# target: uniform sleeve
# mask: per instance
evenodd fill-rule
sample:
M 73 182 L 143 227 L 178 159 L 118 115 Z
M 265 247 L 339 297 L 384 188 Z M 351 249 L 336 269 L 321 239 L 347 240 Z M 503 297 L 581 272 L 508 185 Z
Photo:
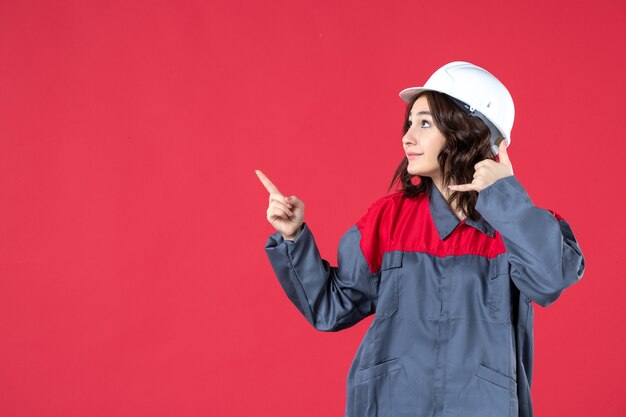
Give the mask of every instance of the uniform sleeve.
M 529 299 L 546 308 L 556 300 L 564 289 L 572 285 L 582 278 L 585 267 L 585 260 L 578 243 L 568 223 L 555 212 L 534 206 L 526 191 L 515 176 L 507 176 L 500 179 L 479 192 L 476 209 L 492 227 L 501 234 L 511 265 L 511 278 L 519 290 Z
M 338 249 L 338 266 L 330 266 L 329 262 L 321 258 L 312 233 L 307 224 L 303 222 L 303 229 L 294 241 L 284 240 L 279 231 L 270 236 L 265 246 L 265 250 L 277 277 L 287 296 L 311 324 L 320 331 L 338 331 L 351 326 L 375 312 L 378 273 L 372 275 L 360 246 L 362 234 L 356 224 L 349 228 L 341 238 Z

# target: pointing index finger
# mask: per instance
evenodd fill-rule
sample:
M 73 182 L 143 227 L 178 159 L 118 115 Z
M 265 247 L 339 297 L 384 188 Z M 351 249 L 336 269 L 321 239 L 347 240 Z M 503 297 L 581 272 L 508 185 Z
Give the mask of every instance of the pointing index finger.
M 463 184 L 449 185 L 448 187 L 453 190 L 458 191 L 479 191 L 474 184 L 470 183 L 468 184 Z
M 274 184 L 270 181 L 268 177 L 259 170 L 255 170 L 255 171 L 261 182 L 262 182 L 266 189 L 270 194 L 273 193 L 277 193 L 282 194 Z

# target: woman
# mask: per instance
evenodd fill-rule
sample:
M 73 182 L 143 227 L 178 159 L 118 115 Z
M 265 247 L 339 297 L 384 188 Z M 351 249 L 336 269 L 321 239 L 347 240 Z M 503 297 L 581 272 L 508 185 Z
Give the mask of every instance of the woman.
M 405 155 L 390 184 L 400 183 L 402 189 L 378 199 L 340 239 L 337 268 L 320 257 L 312 233 L 304 219 L 304 203 L 295 196 L 286 197 L 258 170 L 257 174 L 271 195 L 266 219 L 278 230 L 268 240 L 264 249 L 287 296 L 315 328 L 326 332 L 344 329 L 375 313 L 375 317 L 356 354 L 348 374 L 346 417 L 400 416 L 532 416 L 530 390 L 533 360 L 533 302 L 545 307 L 555 301 L 564 289 L 581 279 L 585 266 L 583 254 L 567 222 L 556 212 L 535 207 L 515 175 L 507 152 L 514 115 L 513 101 L 508 91 L 495 77 L 480 67 L 464 62 L 453 62 L 437 70 L 423 87 L 406 88 L 399 95 L 408 103 L 402 142 Z

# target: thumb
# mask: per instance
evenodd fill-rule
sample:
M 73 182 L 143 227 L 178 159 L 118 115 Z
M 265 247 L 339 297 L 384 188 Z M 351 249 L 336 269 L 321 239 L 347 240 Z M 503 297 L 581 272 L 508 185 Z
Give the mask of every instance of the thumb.
M 506 142 L 503 138 L 499 146 L 499 162 L 509 166 L 512 166 L 511 162 L 508 155 L 506 147 Z

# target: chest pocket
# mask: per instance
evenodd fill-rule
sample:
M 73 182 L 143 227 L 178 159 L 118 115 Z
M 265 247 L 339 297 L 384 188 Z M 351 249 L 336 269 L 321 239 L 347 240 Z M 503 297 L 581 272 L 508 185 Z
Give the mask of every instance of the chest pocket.
M 399 299 L 399 282 L 402 265 L 403 251 L 385 252 L 381 266 L 381 274 L 378 291 L 378 301 L 376 309 L 376 316 L 382 318 L 390 317 L 395 314 L 398 309 Z

